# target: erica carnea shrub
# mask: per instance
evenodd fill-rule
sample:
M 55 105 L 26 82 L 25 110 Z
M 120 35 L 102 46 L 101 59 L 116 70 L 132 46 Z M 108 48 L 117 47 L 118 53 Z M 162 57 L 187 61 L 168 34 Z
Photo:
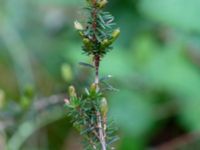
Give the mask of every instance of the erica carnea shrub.
M 105 84 L 106 88 L 102 88 L 102 83 L 106 83 L 105 79 L 109 78 L 109 76 L 105 78 L 99 78 L 99 69 L 100 63 L 102 59 L 112 48 L 112 43 L 116 40 L 120 33 L 120 29 L 115 27 L 114 17 L 108 12 L 103 10 L 107 3 L 107 0 L 86 0 L 87 5 L 84 9 L 88 12 L 88 19 L 86 24 L 82 25 L 80 22 L 76 21 L 74 23 L 75 28 L 82 39 L 83 43 L 82 49 L 85 54 L 93 58 L 93 64 L 82 63 L 83 65 L 91 67 L 95 72 L 95 76 L 94 81 L 89 88 L 85 88 L 85 93 L 81 94 L 77 94 L 75 88 L 72 86 L 69 87 L 69 98 L 65 100 L 65 104 L 66 108 L 74 126 L 80 133 L 83 136 L 85 149 L 95 149 L 100 150 L 115 149 L 110 145 L 118 139 L 118 137 L 114 135 L 115 131 L 115 127 L 113 124 L 113 122 L 107 119 L 108 105 L 107 100 L 105 96 L 105 89 L 112 90 L 114 89 L 108 84 Z

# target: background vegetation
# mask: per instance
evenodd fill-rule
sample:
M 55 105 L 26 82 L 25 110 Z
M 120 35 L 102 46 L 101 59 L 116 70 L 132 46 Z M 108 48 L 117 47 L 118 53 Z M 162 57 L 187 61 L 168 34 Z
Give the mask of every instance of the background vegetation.
M 200 128 L 200 23 L 199 15 L 200 11 L 200 0 L 194 0 L 115 0 L 110 0 L 108 9 L 115 16 L 122 33 L 113 51 L 103 59 L 100 70 L 102 77 L 112 73 L 111 84 L 118 88 L 119 92 L 108 93 L 109 98 L 110 112 L 119 128 L 119 134 L 121 138 L 117 145 L 118 149 L 124 150 L 163 149 L 179 149 L 193 150 L 200 149 L 198 132 Z M 19 150 L 76 150 L 81 149 L 80 144 L 81 140 L 78 134 L 71 126 L 63 107 L 63 100 L 66 95 L 66 88 L 72 84 L 82 89 L 91 82 L 91 70 L 78 65 L 79 61 L 89 62 L 88 57 L 81 54 L 81 42 L 73 27 L 74 19 L 84 20 L 85 15 L 81 9 L 84 5 L 84 0 L 0 0 L 0 7 L 0 149 Z

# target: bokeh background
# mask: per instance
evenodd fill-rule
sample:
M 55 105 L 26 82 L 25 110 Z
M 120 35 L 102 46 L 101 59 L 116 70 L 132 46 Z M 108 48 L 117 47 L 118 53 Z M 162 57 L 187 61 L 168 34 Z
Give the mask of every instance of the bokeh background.
M 116 145 L 118 150 L 200 150 L 200 136 L 198 132 L 200 128 L 200 6 L 200 0 L 109 0 L 108 10 L 112 13 L 121 29 L 121 35 L 114 46 L 114 50 L 109 53 L 102 61 L 100 71 L 102 76 L 113 75 L 109 82 L 115 87 L 119 89 L 119 92 L 107 92 L 110 108 L 110 113 L 119 129 L 120 140 Z M 91 58 L 81 54 L 81 41 L 73 27 L 73 22 L 77 20 L 84 21 L 86 15 L 83 9 L 85 0 L 0 0 L 0 7 L 0 150 L 81 150 L 81 138 L 73 128 L 63 106 L 63 100 L 67 95 L 67 87 L 72 84 L 80 91 L 89 85 L 93 80 L 92 70 L 79 66 L 78 62 L 91 62 Z

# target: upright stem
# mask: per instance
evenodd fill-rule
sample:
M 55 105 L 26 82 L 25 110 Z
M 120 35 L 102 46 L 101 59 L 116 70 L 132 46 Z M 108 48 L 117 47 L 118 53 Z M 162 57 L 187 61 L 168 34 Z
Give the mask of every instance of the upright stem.
M 95 84 L 99 85 L 97 84 L 99 84 L 99 70 L 100 60 L 100 56 L 99 55 L 95 55 L 94 58 L 95 72 Z
M 91 15 L 92 17 L 93 22 L 92 23 L 93 33 L 94 31 L 93 37 L 93 41 L 96 45 L 97 41 L 97 39 L 95 33 L 97 29 L 97 13 L 96 4 L 96 0 L 91 1 L 93 2 L 93 10 Z M 95 72 L 95 82 L 98 86 L 99 82 L 99 71 L 100 57 L 99 55 L 94 55 L 94 56 L 93 60 L 94 58 Z
M 104 150 L 106 150 L 106 142 L 105 137 L 106 137 L 102 123 L 102 118 L 100 112 L 97 112 L 98 123 L 99 133 L 99 137 L 101 145 L 101 149 Z
M 106 141 L 105 137 L 106 139 L 106 134 L 103 124 L 103 122 L 101 114 L 98 110 L 97 112 L 97 121 L 98 127 L 99 139 L 101 144 L 101 148 L 102 150 L 106 150 Z M 100 61 L 100 57 L 101 56 L 97 55 L 95 56 L 94 56 L 95 72 L 96 76 L 95 77 L 95 85 L 96 83 L 98 90 L 99 88 L 99 69 Z
M 97 110 L 96 109 L 97 113 L 96 111 L 97 118 L 98 132 L 98 134 L 101 146 L 101 150 L 106 150 L 106 134 L 104 129 L 103 124 L 101 113 Z M 92 1 L 93 5 L 93 10 L 91 15 L 92 17 L 93 22 L 92 25 L 94 33 L 93 36 L 93 40 L 94 44 L 97 44 L 97 39 L 95 33 L 97 29 L 97 15 L 96 0 L 94 0 Z M 100 59 L 100 55 L 96 54 L 94 54 L 94 58 L 92 59 L 94 59 L 95 73 L 95 84 L 97 85 L 97 89 L 99 89 L 99 71 Z

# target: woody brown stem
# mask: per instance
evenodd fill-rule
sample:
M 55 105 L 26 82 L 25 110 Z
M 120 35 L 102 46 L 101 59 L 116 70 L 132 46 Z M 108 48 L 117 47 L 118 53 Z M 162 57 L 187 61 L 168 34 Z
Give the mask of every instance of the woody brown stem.
M 99 137 L 101 145 L 101 149 L 104 150 L 106 150 L 106 143 L 105 136 L 106 138 L 105 134 L 105 131 L 102 124 L 102 117 L 100 113 L 101 112 L 97 112 L 98 126 L 99 133 Z
M 95 33 L 97 29 L 97 19 L 96 21 L 97 17 L 97 10 L 95 9 L 96 7 L 95 8 L 96 4 L 96 0 L 94 0 L 92 1 L 93 5 L 93 9 L 94 8 L 91 15 L 92 15 L 93 20 L 92 27 L 94 32 L 93 37 L 93 41 L 95 45 L 97 42 L 96 36 Z M 94 55 L 93 61 L 94 59 L 95 73 L 95 82 L 98 86 L 99 82 L 99 71 L 100 57 L 99 55 Z
M 95 110 L 97 111 L 97 117 L 98 133 L 101 146 L 101 150 L 106 150 L 106 141 L 105 137 L 106 133 L 105 134 L 104 126 L 102 121 L 102 117 L 99 111 Z M 92 16 L 93 20 L 92 18 L 93 22 L 92 25 L 94 33 L 93 36 L 93 40 L 94 44 L 97 44 L 97 39 L 95 33 L 97 29 L 97 13 L 96 4 L 96 0 L 91 1 L 93 2 L 93 8 L 94 8 L 92 12 Z M 93 61 L 94 61 L 95 71 L 95 85 L 96 83 L 98 90 L 99 88 L 99 73 L 100 59 L 100 55 L 96 54 L 94 54 Z
M 99 70 L 100 60 L 100 56 L 99 55 L 95 55 L 94 58 L 95 72 L 95 84 L 99 85 L 97 84 L 99 84 Z

